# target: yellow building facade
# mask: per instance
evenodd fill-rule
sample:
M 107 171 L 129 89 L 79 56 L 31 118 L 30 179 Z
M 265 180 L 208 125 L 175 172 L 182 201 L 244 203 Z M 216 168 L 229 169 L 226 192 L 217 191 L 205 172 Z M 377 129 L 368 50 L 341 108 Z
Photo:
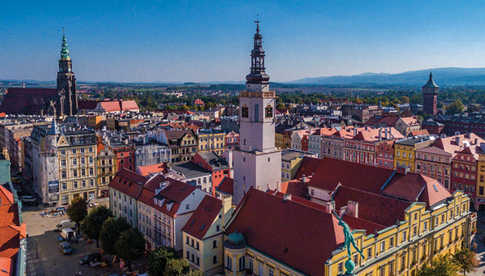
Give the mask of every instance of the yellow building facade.
M 416 158 L 416 150 L 421 149 L 430 145 L 434 141 L 427 136 L 421 137 L 415 137 L 407 138 L 400 140 L 396 141 L 394 145 L 394 168 L 408 168 L 410 172 L 415 172 L 415 168 L 416 166 L 415 162 Z
M 355 275 L 369 276 L 400 275 L 410 276 L 417 275 L 418 269 L 423 265 L 428 263 L 437 256 L 452 254 L 463 247 L 468 247 L 473 235 L 476 231 L 476 214 L 469 211 L 470 201 L 469 197 L 460 192 L 456 192 L 451 199 L 434 207 L 426 208 L 426 204 L 421 202 L 410 204 L 405 213 L 405 220 L 395 225 L 382 230 L 373 235 L 362 230 L 354 233 L 354 238 L 364 254 L 364 259 L 353 249 L 352 258 L 356 264 Z M 347 258 L 347 252 L 342 248 L 332 252 L 332 256 L 325 264 L 326 275 L 343 275 L 345 271 L 345 262 Z
M 452 254 L 463 247 L 468 247 L 476 230 L 476 214 L 470 212 L 470 198 L 461 192 L 456 192 L 450 199 L 431 208 L 427 208 L 426 204 L 421 202 L 412 203 L 405 211 L 405 218 L 397 224 L 375 233 L 368 233 L 364 230 L 354 230 L 353 235 L 358 247 L 363 251 L 364 259 L 352 248 L 352 258 L 356 266 L 354 272 L 356 276 L 386 276 L 390 275 L 411 276 L 416 275 L 420 267 L 429 263 L 433 258 L 447 254 Z M 245 244 L 244 237 L 239 233 L 232 233 L 225 236 L 224 267 L 225 275 L 241 276 L 246 275 L 290 276 L 307 275 Z M 347 251 L 342 247 L 333 251 L 330 258 L 322 263 L 324 267 L 324 276 L 341 276 L 345 274 L 345 262 L 347 258 Z
M 485 205 L 485 153 L 480 153 L 478 158 L 477 167 L 477 176 L 476 180 L 477 180 L 476 194 L 478 209 L 480 205 Z
M 198 150 L 201 152 L 214 152 L 220 155 L 224 152 L 225 144 L 225 132 L 211 129 L 209 130 L 204 130 L 200 129 L 198 135 Z

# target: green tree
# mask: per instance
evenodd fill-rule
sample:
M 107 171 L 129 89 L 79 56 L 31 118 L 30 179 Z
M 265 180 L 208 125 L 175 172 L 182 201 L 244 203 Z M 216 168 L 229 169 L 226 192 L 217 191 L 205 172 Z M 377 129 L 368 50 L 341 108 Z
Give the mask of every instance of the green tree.
M 165 271 L 168 260 L 176 257 L 176 254 L 174 250 L 169 248 L 165 248 L 161 247 L 162 248 L 158 248 L 155 250 L 151 251 L 148 257 L 148 272 L 150 276 L 152 276 L 163 275 Z
M 433 260 L 430 265 L 426 265 L 424 266 L 418 271 L 417 276 L 456 276 L 457 274 L 457 268 L 450 259 L 449 255 L 443 255 L 445 256 L 440 256 Z
M 109 209 L 104 206 L 100 206 L 91 210 L 87 216 L 84 219 L 81 224 L 81 230 L 91 239 L 95 239 L 97 248 L 99 248 L 99 239 L 102 226 L 105 221 L 110 217 L 112 217 L 112 213 Z
M 123 218 L 115 218 L 111 217 L 106 219 L 103 224 L 99 235 L 99 239 L 101 243 L 101 246 L 104 251 L 109 254 L 116 254 L 115 247 L 115 242 L 119 239 L 121 232 L 130 229 L 129 223 Z
M 126 261 L 129 269 L 130 269 L 130 265 L 131 261 L 135 260 L 144 254 L 145 246 L 145 240 L 142 234 L 136 229 L 130 228 L 130 229 L 123 231 L 120 235 L 117 241 L 115 242 L 114 247 L 116 255 Z
M 475 252 L 471 250 L 468 248 L 464 248 L 454 253 L 452 259 L 453 262 L 463 274 L 464 275 L 466 275 L 466 273 L 474 271 L 474 267 L 476 266 L 476 259 Z
M 66 211 L 66 212 L 70 219 L 76 223 L 77 231 L 79 233 L 80 228 L 79 226 L 81 221 L 86 217 L 87 213 L 87 203 L 85 199 L 81 197 L 77 197 L 73 199 L 71 203 L 68 207 Z
M 188 262 L 184 259 L 180 259 L 172 258 L 174 259 L 169 259 L 166 265 L 166 267 L 164 275 L 177 276 L 183 276 L 190 272 L 190 267 Z
M 449 114 L 454 114 L 461 113 L 463 112 L 465 107 L 459 98 L 452 103 L 446 107 L 446 113 Z

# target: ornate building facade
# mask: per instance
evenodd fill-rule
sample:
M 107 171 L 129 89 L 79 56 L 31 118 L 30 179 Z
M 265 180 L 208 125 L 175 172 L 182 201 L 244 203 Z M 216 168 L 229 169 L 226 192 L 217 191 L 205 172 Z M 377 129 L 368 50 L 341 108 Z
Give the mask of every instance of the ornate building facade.
M 246 192 L 252 187 L 262 191 L 278 189 L 281 179 L 281 153 L 275 146 L 275 120 L 274 115 L 275 101 L 276 97 L 275 92 L 269 89 L 269 77 L 265 71 L 264 59 L 265 55 L 262 45 L 262 36 L 259 29 L 259 22 L 257 21 L 257 28 L 254 37 L 254 46 L 251 52 L 251 65 L 250 72 L 246 77 L 246 91 L 242 91 L 239 98 L 240 102 L 239 121 L 240 119 L 240 143 L 238 148 L 234 152 L 234 202 L 237 203 L 241 200 Z

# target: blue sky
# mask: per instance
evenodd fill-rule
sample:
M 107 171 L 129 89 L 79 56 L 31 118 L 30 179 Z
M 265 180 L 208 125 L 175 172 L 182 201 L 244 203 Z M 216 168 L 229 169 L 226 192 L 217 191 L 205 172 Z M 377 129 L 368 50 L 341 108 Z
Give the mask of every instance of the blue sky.
M 254 1 L 244 0 L 130 1 L 92 0 L 76 1 L 11 1 L 3 0 L 0 16 L 0 79 L 20 79 L 55 80 L 62 28 L 66 30 L 75 72 L 78 80 L 85 81 L 241 81 L 248 71 L 255 17 L 258 13 L 262 22 L 263 44 L 267 54 L 267 69 L 273 81 L 288 81 L 306 77 L 356 74 L 366 72 L 385 72 L 392 73 L 410 70 L 452 66 L 467 67 L 485 67 L 485 1 L 437 1 L 433 0 L 341 1 L 308 0 L 298 1 Z

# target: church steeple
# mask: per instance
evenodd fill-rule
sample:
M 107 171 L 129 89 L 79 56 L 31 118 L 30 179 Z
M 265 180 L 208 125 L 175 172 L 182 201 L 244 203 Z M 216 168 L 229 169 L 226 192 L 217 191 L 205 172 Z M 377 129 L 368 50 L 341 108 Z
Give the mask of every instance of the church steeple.
M 72 62 L 69 51 L 67 41 L 65 34 L 63 29 L 62 40 L 59 63 L 59 70 L 57 74 L 57 115 L 60 116 L 67 115 L 71 116 L 76 114 L 78 109 L 78 101 L 76 93 L 76 79 L 72 70 Z
M 66 37 L 65 36 L 64 29 L 63 32 L 62 42 L 60 56 L 61 60 L 70 60 L 69 51 Z
M 265 64 L 264 60 L 265 56 L 265 52 L 262 46 L 262 36 L 260 32 L 260 22 L 256 19 L 256 32 L 254 35 L 254 44 L 253 48 L 251 52 L 251 61 L 250 74 L 247 75 L 246 78 L 248 84 L 267 84 L 269 81 L 269 75 L 266 74 L 265 69 Z

